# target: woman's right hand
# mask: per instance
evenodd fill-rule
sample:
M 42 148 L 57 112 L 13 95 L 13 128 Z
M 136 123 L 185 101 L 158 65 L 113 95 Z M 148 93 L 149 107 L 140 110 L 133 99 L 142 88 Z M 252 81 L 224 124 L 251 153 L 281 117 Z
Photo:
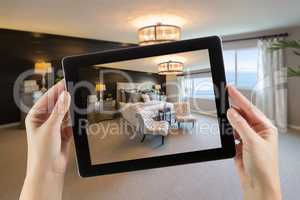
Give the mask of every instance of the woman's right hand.
M 242 187 L 244 191 L 244 199 L 266 200 L 270 199 L 275 200 L 281 199 L 280 182 L 278 164 L 278 135 L 276 127 L 254 106 L 236 89 L 230 85 L 227 90 L 233 107 L 227 111 L 227 116 L 232 126 L 235 130 L 235 138 L 241 142 L 236 145 L 236 154 L 235 161 L 240 178 Z

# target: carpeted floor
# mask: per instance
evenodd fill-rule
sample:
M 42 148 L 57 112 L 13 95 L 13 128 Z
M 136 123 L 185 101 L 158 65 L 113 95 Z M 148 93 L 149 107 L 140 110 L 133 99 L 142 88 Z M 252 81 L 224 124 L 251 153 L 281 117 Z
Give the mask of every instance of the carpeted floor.
M 75 160 L 74 149 L 72 149 L 70 163 L 68 167 L 65 183 L 63 199 L 68 200 L 80 200 L 84 199 L 89 200 L 99 199 L 122 200 L 151 200 L 155 199 L 160 200 L 172 199 L 173 200 L 190 200 L 194 199 L 209 200 L 233 200 L 242 199 L 241 191 L 238 178 L 235 170 L 233 160 L 225 160 L 194 164 L 140 171 L 90 178 L 80 178 L 78 175 Z M 17 199 L 23 183 L 26 167 L 26 131 L 15 127 L 9 128 L 0 128 L 0 200 L 7 200 Z M 300 133 L 293 131 L 280 134 L 280 166 L 281 180 L 284 199 L 291 200 L 295 200 L 299 199 L 300 193 Z
M 198 114 L 193 116 L 197 118 L 194 128 L 191 123 L 182 123 L 180 128 L 178 128 L 176 123 L 173 123 L 169 130 L 169 134 L 165 138 L 165 142 L 162 146 L 162 140 L 160 135 L 147 135 L 143 143 L 141 143 L 142 133 L 133 131 L 129 128 L 125 129 L 122 125 L 123 121 L 118 118 L 114 120 L 107 120 L 91 125 L 89 130 L 95 130 L 88 133 L 88 138 L 91 155 L 91 160 L 93 164 L 107 163 L 141 158 L 187 152 L 217 148 L 221 148 L 221 143 L 218 125 L 217 118 L 204 116 Z

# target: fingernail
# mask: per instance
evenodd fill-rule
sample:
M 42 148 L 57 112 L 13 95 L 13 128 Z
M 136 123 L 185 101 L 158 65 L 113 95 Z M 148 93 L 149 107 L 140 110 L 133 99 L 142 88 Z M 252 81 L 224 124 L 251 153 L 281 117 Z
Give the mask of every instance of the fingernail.
M 66 93 L 64 90 L 60 95 L 59 97 L 59 101 L 60 103 L 64 103 L 66 97 Z
M 64 91 L 60 94 L 59 99 L 60 104 L 64 104 L 62 105 L 66 104 L 67 104 L 67 103 L 69 99 L 68 100 L 69 96 L 69 93 L 66 91 Z
M 238 115 L 237 111 L 233 108 L 230 108 L 228 111 L 228 115 L 230 115 L 232 117 L 237 117 Z

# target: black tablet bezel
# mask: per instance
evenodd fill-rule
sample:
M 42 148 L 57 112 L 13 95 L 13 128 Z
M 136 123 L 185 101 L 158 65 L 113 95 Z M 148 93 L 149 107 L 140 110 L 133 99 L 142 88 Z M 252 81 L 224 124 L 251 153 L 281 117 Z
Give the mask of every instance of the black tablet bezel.
M 213 82 L 215 86 L 215 90 L 224 91 L 220 93 L 220 98 L 216 98 L 217 113 L 219 121 L 221 142 L 222 146 L 221 148 L 205 150 L 152 157 L 102 164 L 92 165 L 87 136 L 85 132 L 79 135 L 79 129 L 78 119 L 82 118 L 86 119 L 86 115 L 83 115 L 73 112 L 73 106 L 75 102 L 80 104 L 79 99 L 72 98 L 71 109 L 71 113 L 73 125 L 73 133 L 76 151 L 79 172 L 82 177 L 87 177 L 115 173 L 154 168 L 206 161 L 230 158 L 234 157 L 235 153 L 235 146 L 234 142 L 233 131 L 226 116 L 226 112 L 229 107 L 228 96 L 226 90 L 226 83 L 223 59 L 222 50 L 221 39 L 216 36 L 208 37 L 154 45 L 138 47 L 133 47 L 115 50 L 106 51 L 74 56 L 70 56 L 63 58 L 62 63 L 67 89 L 70 90 L 69 83 L 75 84 L 78 80 L 78 76 L 76 72 L 76 68 L 81 67 L 127 60 L 184 52 L 189 51 L 208 49 Z M 223 98 L 225 106 L 221 109 L 221 99 Z

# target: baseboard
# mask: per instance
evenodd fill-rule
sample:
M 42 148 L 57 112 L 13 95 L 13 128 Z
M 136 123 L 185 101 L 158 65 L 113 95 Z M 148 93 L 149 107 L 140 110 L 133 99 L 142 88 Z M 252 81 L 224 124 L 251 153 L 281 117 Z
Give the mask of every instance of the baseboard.
M 300 131 L 300 126 L 295 125 L 291 124 L 289 124 L 288 127 L 295 130 Z
M 21 125 L 20 124 L 20 122 L 14 122 L 12 123 L 4 124 L 0 125 L 0 128 L 7 128 L 17 126 Z

